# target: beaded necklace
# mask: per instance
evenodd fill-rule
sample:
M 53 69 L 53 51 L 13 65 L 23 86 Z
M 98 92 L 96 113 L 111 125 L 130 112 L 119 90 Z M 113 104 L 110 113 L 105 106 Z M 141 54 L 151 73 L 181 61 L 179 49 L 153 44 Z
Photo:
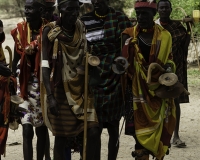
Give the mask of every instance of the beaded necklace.
M 153 28 L 147 29 L 141 29 L 141 31 L 146 33 L 150 33 L 154 31 L 154 25 Z
M 62 29 L 64 35 L 71 39 L 74 37 L 74 33 L 73 35 L 70 35 L 66 32 L 73 32 L 74 29 L 70 30 L 68 30 L 63 27 L 62 26 L 63 31 Z
M 102 16 L 98 14 L 97 13 L 95 10 L 95 15 L 100 18 L 104 18 L 108 15 L 107 14 L 103 16 Z

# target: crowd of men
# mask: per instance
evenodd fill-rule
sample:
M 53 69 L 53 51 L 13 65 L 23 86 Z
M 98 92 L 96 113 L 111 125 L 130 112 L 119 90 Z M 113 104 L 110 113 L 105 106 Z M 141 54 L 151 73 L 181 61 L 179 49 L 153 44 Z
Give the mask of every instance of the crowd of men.
M 189 21 L 186 29 L 180 22 L 169 19 L 172 9 L 170 0 L 159 0 L 158 4 L 155 0 L 136 0 L 134 6 L 137 22 L 133 24 L 126 15 L 109 6 L 109 0 L 57 0 L 58 14 L 54 14 L 55 6 L 55 0 L 26 0 L 24 10 L 26 20 L 17 24 L 11 32 L 14 42 L 14 56 L 9 70 L 1 47 L 0 52 L 0 154 L 4 155 L 9 125 L 15 120 L 22 125 L 23 135 L 23 160 L 33 160 L 33 148 L 32 144 L 34 129 L 37 136 L 37 160 L 50 160 L 49 130 L 55 135 L 53 160 L 71 160 L 71 149 L 80 152 L 80 159 L 85 155 L 87 160 L 101 160 L 101 132 L 105 127 L 109 133 L 108 152 L 108 160 L 116 160 L 120 143 L 119 126 L 121 118 L 125 116 L 125 134 L 132 136 L 135 143 L 135 150 L 131 155 L 137 160 L 149 160 L 151 155 L 157 160 L 163 160 L 171 146 L 170 141 L 174 132 L 173 143 L 179 147 L 185 147 L 186 143 L 181 141 L 179 135 L 180 109 L 180 103 L 189 103 L 187 88 L 187 54 L 190 37 Z M 79 18 L 81 2 L 92 3 L 93 10 Z M 161 83 L 160 78 L 167 75 L 164 80 L 170 79 L 171 74 L 179 79 L 171 85 L 167 82 Z M 3 24 L 0 19 L 0 45 L 6 38 L 3 30 Z M 13 103 L 17 104 L 18 108 L 14 117 L 11 113 Z M 86 148 L 86 153 L 83 152 L 85 145 L 83 145 L 85 128 L 87 129 Z M 23 101 L 18 103 L 11 98 L 17 94 Z M 158 10 L 160 19 L 153 21 Z M 86 113 L 83 111 L 87 100 Z M 85 64 L 90 57 L 90 63 Z M 89 94 L 84 94 L 86 89 Z

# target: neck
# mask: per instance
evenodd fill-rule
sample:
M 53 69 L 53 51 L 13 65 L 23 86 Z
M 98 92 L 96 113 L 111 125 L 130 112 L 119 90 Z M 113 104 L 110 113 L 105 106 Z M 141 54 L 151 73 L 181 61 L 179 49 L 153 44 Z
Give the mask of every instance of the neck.
M 101 11 L 97 11 L 95 10 L 96 15 L 98 16 L 98 15 L 103 17 L 107 15 L 109 11 L 109 8 L 108 7 L 106 8 L 105 9 Z
M 74 30 L 75 26 L 76 25 L 62 25 L 63 29 L 68 32 L 72 32 Z
M 167 23 L 171 20 L 170 19 L 169 17 L 162 17 L 161 19 L 160 17 L 160 22 Z
M 41 28 L 42 24 L 42 18 L 41 20 L 33 22 L 29 22 L 30 26 L 30 29 L 33 30 L 39 30 Z

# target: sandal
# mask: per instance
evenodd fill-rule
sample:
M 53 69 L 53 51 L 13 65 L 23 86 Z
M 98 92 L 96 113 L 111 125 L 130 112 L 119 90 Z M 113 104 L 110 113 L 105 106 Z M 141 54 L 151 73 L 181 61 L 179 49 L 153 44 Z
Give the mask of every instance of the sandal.
M 176 146 L 176 147 L 183 148 L 187 146 L 185 143 L 186 142 L 181 141 L 180 139 L 176 139 L 175 141 L 174 139 L 172 144 Z

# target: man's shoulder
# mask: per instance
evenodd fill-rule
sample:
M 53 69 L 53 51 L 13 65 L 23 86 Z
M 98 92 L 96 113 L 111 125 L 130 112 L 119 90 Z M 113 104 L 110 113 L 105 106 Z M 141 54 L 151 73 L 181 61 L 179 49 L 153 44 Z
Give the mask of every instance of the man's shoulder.
M 17 23 L 16 27 L 14 29 L 26 26 L 28 22 L 24 21 Z

